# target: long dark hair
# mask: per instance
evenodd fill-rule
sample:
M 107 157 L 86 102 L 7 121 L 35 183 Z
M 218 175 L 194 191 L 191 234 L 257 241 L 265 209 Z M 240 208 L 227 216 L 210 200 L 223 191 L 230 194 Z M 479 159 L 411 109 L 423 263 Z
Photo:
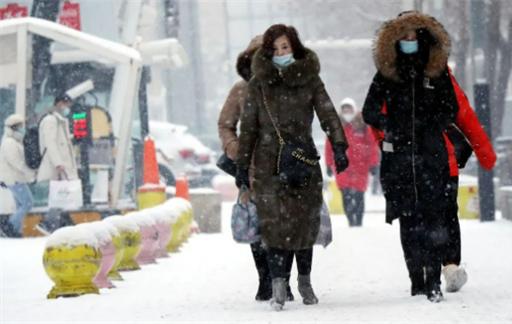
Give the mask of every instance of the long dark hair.
M 306 52 L 305 48 L 300 39 L 296 30 L 293 26 L 287 26 L 283 24 L 276 24 L 269 27 L 265 32 L 263 36 L 263 43 L 262 48 L 265 56 L 269 58 L 273 57 L 274 49 L 274 43 L 276 39 L 282 36 L 286 36 L 289 40 L 293 51 L 293 55 L 295 59 L 301 59 L 305 57 Z

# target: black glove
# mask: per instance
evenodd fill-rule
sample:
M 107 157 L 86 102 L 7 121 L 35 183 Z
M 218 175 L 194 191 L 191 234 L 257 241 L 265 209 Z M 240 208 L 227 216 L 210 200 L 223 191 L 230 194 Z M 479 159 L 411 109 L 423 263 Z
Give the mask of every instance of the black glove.
M 236 181 L 236 185 L 239 189 L 243 186 L 250 188 L 249 174 L 249 170 L 244 168 L 237 167 L 236 178 L 235 176 Z
M 4 182 L 0 182 L 0 187 L 5 188 L 9 188 L 7 186 Z
M 336 168 L 337 173 L 340 173 L 344 171 L 349 166 L 349 162 L 348 158 L 346 154 L 346 150 L 348 147 L 347 145 L 343 143 L 338 143 L 340 144 L 335 144 L 333 145 L 334 157 Z
M 332 177 L 333 175 L 333 174 L 332 170 L 330 166 L 326 166 L 326 172 L 329 177 Z

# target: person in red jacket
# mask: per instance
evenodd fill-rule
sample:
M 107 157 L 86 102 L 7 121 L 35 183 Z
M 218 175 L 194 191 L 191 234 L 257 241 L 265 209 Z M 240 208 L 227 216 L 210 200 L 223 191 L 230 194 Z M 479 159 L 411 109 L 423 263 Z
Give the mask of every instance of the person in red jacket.
M 336 184 L 342 192 L 343 203 L 350 227 L 362 225 L 364 210 L 364 194 L 368 186 L 368 176 L 370 171 L 378 165 L 379 159 L 379 155 L 377 143 L 369 127 L 365 124 L 354 100 L 350 98 L 344 98 L 340 104 L 342 125 L 343 125 L 349 146 L 347 150 L 347 156 L 351 162 L 348 168 L 343 172 L 337 174 L 335 171 L 334 155 L 330 141 L 326 138 L 325 153 L 327 168 L 329 175 L 336 174 Z
M 474 151 L 482 167 L 488 170 L 492 169 L 496 161 L 496 155 L 491 142 L 464 94 L 447 65 L 450 52 L 450 38 L 443 25 L 434 18 L 416 11 L 402 12 L 398 17 L 385 22 L 377 33 L 373 54 L 377 72 L 370 86 L 363 110 L 364 121 L 371 126 L 379 139 L 382 156 L 380 171 L 381 182 L 386 201 L 386 221 L 390 223 L 397 218 L 400 224 L 400 235 L 405 261 L 411 282 L 411 296 L 423 294 L 432 302 L 439 302 L 444 298 L 441 289 L 441 272 L 445 274 L 447 292 L 455 292 L 468 280 L 464 269 L 460 267 L 460 232 L 457 214 L 458 168 L 463 166 L 468 156 L 462 148 L 467 146 Z

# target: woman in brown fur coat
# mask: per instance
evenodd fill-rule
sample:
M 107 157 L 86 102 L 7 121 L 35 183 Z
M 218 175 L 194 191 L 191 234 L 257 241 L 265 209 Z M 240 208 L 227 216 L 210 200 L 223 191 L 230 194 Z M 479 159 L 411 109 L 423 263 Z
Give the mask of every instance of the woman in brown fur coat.
M 235 161 L 238 154 L 239 144 L 239 140 L 237 132 L 237 126 L 240 120 L 247 92 L 247 86 L 249 81 L 252 76 L 251 69 L 251 64 L 253 56 L 256 51 L 262 44 L 262 36 L 256 36 L 251 41 L 246 50 L 239 54 L 236 64 L 236 68 L 239 75 L 242 79 L 236 82 L 231 89 L 222 109 L 218 121 L 218 130 L 223 150 L 229 159 Z M 257 293 L 255 297 L 256 301 L 269 301 L 272 295 L 271 279 L 268 266 L 266 252 L 261 242 L 251 243 L 251 249 L 256 267 L 259 277 L 259 285 Z M 293 259 L 292 257 L 287 264 L 287 300 L 292 301 L 294 298 L 289 285 L 290 272 L 292 267 Z
M 318 235 L 320 223 L 320 211 L 322 204 L 322 177 L 319 165 L 311 166 L 311 178 L 296 187 L 288 182 L 287 174 L 278 172 L 282 156 L 280 135 L 284 141 L 299 143 L 305 150 L 317 152 L 312 137 L 312 124 L 315 113 L 334 147 L 337 171 L 342 172 L 349 164 L 345 153 L 347 142 L 338 116 L 319 75 L 320 67 L 316 54 L 302 45 L 295 29 L 284 25 L 273 25 L 265 32 L 262 46 L 254 55 L 252 65 L 253 76 L 248 85 L 248 91 L 241 122 L 237 183 L 251 188 L 259 216 L 263 243 L 268 249 L 268 260 L 272 281 L 273 296 L 272 305 L 277 311 L 283 308 L 286 297 L 286 262 L 294 253 L 297 261 L 299 288 L 304 303 L 309 305 L 319 303 L 312 289 L 310 278 L 314 244 Z M 253 181 L 249 181 L 249 168 L 252 164 L 254 171 Z

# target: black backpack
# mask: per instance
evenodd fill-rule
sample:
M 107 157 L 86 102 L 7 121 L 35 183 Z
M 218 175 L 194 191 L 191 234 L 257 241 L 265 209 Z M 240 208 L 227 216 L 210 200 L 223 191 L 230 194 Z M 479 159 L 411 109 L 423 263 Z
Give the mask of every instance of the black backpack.
M 39 128 L 41 121 L 49 114 L 44 114 L 37 124 L 38 125 L 28 128 L 23 140 L 24 150 L 24 156 L 26 165 L 30 168 L 36 170 L 38 169 L 41 163 L 46 150 L 41 154 L 40 150 L 39 141 Z

